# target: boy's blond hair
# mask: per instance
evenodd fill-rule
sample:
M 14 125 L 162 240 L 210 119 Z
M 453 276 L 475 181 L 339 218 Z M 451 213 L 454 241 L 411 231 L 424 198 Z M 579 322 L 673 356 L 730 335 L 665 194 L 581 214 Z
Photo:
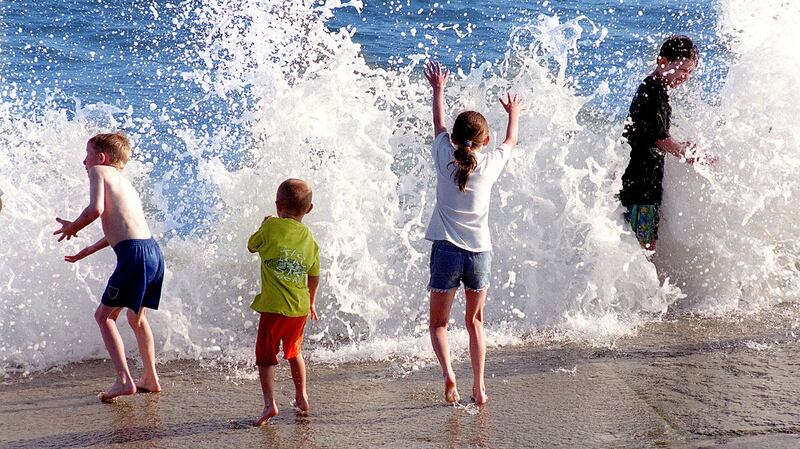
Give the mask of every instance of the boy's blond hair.
M 129 140 L 122 132 L 115 132 L 113 133 L 102 133 L 94 136 L 89 141 L 96 152 L 106 154 L 109 159 L 109 164 L 119 168 L 124 167 L 130 159 L 131 155 L 131 145 Z

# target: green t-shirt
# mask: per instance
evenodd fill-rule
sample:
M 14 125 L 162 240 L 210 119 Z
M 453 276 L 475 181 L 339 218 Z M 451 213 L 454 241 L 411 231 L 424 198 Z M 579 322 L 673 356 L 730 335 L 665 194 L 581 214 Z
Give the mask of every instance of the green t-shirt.
M 268 312 L 293 317 L 305 316 L 309 314 L 310 306 L 310 299 L 306 276 L 320 276 L 318 246 L 309 229 L 302 223 L 292 219 L 271 217 L 262 223 L 261 227 L 248 239 L 248 248 L 255 250 L 259 253 L 261 260 L 261 269 L 262 291 L 253 301 L 251 308 L 258 312 Z

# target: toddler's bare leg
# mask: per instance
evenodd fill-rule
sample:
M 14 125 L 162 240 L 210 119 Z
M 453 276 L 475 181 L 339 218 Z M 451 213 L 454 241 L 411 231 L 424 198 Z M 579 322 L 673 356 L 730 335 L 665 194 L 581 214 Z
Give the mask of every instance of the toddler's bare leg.
M 447 327 L 450 312 L 456 291 L 454 288 L 446 292 L 439 292 L 431 291 L 430 296 L 430 318 L 429 329 L 433 348 L 441 367 L 445 381 L 445 398 L 447 402 L 456 402 L 461 400 L 457 390 L 456 377 L 451 365 L 449 353 L 449 345 L 447 335 Z
M 467 300 L 465 318 L 466 326 L 469 336 L 469 344 L 470 354 L 473 371 L 473 399 L 477 405 L 485 404 L 489 399 L 485 392 L 484 373 L 486 347 L 485 343 L 483 321 L 483 310 L 486 298 L 487 291 L 484 289 L 479 292 L 466 290 L 466 296 Z
M 264 398 L 265 407 L 262 415 L 253 422 L 253 426 L 260 426 L 267 423 L 272 418 L 278 415 L 279 412 L 276 404 L 274 400 L 274 384 L 275 366 L 270 366 L 266 367 L 258 366 L 259 374 L 262 391 Z
M 294 383 L 296 392 L 295 399 L 297 408 L 303 413 L 307 413 L 310 408 L 306 388 L 306 369 L 302 353 L 296 357 L 289 360 L 291 371 L 292 379 Z
M 116 320 L 122 308 L 115 308 L 100 304 L 95 313 L 95 319 L 99 326 L 102 338 L 116 371 L 116 382 L 105 392 L 100 395 L 100 399 L 104 402 L 108 402 L 121 395 L 130 395 L 136 393 L 136 387 L 130 373 L 127 363 L 123 342 L 116 326 Z
M 132 329 L 136 337 L 141 357 L 142 357 L 144 371 L 142 380 L 136 384 L 138 390 L 145 392 L 149 392 L 156 393 L 161 391 L 161 388 L 156 370 L 155 362 L 154 341 L 151 329 L 145 313 L 145 309 L 141 308 L 138 315 L 129 308 L 127 314 L 128 322 Z

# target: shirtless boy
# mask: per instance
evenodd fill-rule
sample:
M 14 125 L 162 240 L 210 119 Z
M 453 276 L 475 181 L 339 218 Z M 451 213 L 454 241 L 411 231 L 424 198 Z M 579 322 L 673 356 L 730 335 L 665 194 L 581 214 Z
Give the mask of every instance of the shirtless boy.
M 89 204 L 75 221 L 56 218 L 61 227 L 53 233 L 60 236 L 58 241 L 77 237 L 77 233 L 99 217 L 102 224 L 104 237 L 72 256 L 66 256 L 65 261 L 74 263 L 108 246 L 112 247 L 117 256 L 117 265 L 109 280 L 95 315 L 105 345 L 116 371 L 116 382 L 99 397 L 104 403 L 123 395 L 131 395 L 137 392 L 160 392 L 161 388 L 155 366 L 154 344 L 152 332 L 145 313 L 145 308 L 158 309 L 164 272 L 164 258 L 159 246 L 153 238 L 145 219 L 140 198 L 133 186 L 121 173 L 131 154 L 131 145 L 123 133 L 97 134 L 86 143 L 86 157 L 83 162 L 88 174 L 90 187 Z M 129 370 L 122 340 L 116 325 L 116 320 L 123 308 L 128 308 L 127 317 L 136 337 L 144 367 L 142 381 L 135 382 Z

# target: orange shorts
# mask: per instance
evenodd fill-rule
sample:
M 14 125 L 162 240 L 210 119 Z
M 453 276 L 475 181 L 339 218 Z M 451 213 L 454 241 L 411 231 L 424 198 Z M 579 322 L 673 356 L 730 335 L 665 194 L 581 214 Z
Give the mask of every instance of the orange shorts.
M 256 344 L 256 365 L 264 367 L 278 365 L 279 344 L 283 342 L 284 359 L 289 360 L 300 355 L 307 317 L 290 317 L 279 314 L 262 312 L 260 316 Z

